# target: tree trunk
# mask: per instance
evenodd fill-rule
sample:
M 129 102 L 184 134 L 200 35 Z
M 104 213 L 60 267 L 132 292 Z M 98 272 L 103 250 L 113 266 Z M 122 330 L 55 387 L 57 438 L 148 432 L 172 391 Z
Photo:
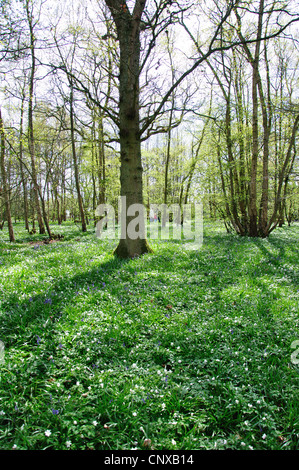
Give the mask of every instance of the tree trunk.
M 23 190 L 24 215 L 25 228 L 29 231 L 29 227 L 28 204 L 28 198 L 27 183 L 27 179 L 25 178 L 23 164 L 23 128 L 24 108 L 25 94 L 23 91 L 21 104 L 20 127 L 20 144 L 19 149 L 20 159 L 19 157 L 20 165 L 20 169 L 21 179 Z
M 83 203 L 80 186 L 80 182 L 78 165 L 76 149 L 75 142 L 75 132 L 74 121 L 73 98 L 73 84 L 71 79 L 70 81 L 70 122 L 71 140 L 72 152 L 74 167 L 75 181 L 78 200 L 78 203 L 81 220 L 82 232 L 86 232 L 87 229 L 84 210 Z
M 174 112 L 175 100 L 174 92 L 171 96 L 171 106 L 168 124 L 167 136 L 166 157 L 165 164 L 164 187 L 164 207 L 163 211 L 164 211 L 162 219 L 162 227 L 165 226 L 166 220 L 166 207 L 168 200 L 168 194 L 169 190 L 168 183 L 168 177 L 171 155 L 171 149 L 172 127 L 173 116 Z M 172 86 L 175 80 L 174 74 L 174 70 L 170 46 L 169 36 L 167 31 L 167 46 L 168 52 L 171 68 L 171 84 Z
M 263 125 L 263 169 L 262 190 L 259 221 L 259 235 L 263 237 L 268 236 L 267 230 L 268 220 L 268 211 L 269 189 L 269 142 L 271 126 L 272 116 L 271 104 L 270 89 L 269 64 L 267 54 L 267 49 L 266 46 L 264 51 L 266 68 L 267 88 L 267 103 L 266 100 L 260 75 L 259 73 L 258 83 L 259 95 L 261 104 Z
M 278 214 L 282 203 L 281 199 L 281 195 L 283 186 L 283 183 L 287 184 L 289 174 L 293 166 L 295 158 L 296 152 L 294 148 L 295 146 L 296 133 L 297 133 L 299 126 L 299 113 L 295 119 L 292 130 L 292 134 L 290 140 L 285 158 L 281 169 L 279 175 L 277 192 L 275 200 L 274 205 L 273 213 L 269 221 L 266 229 L 269 234 L 273 229 L 274 225 Z M 292 150 L 294 150 L 293 159 L 292 156 Z
M 33 16 L 30 10 L 29 0 L 26 0 L 26 9 L 27 17 L 30 33 L 31 66 L 30 69 L 29 92 L 28 117 L 28 142 L 29 152 L 31 159 L 31 173 L 33 185 L 35 206 L 36 210 L 39 227 L 40 234 L 45 234 L 45 228 L 43 223 L 39 200 L 37 176 L 36 170 L 35 157 L 34 130 L 33 132 L 33 107 L 34 87 L 35 63 L 35 39 L 33 27 Z
M 11 215 L 10 199 L 5 166 L 5 135 L 2 117 L 1 110 L 0 108 L 0 134 L 1 138 L 0 165 L 2 177 L 2 183 L 4 195 L 5 206 L 6 212 L 6 216 L 8 224 L 10 242 L 15 242 L 15 239 L 13 227 Z
M 248 235 L 254 237 L 258 237 L 258 223 L 257 219 L 258 215 L 257 210 L 257 170 L 259 149 L 258 115 L 258 88 L 260 92 L 262 90 L 259 87 L 260 81 L 259 70 L 260 50 L 263 24 L 264 4 L 264 0 L 260 0 L 259 6 L 258 23 L 254 56 L 252 55 L 248 46 L 241 32 L 241 20 L 236 10 L 236 15 L 238 23 L 238 33 L 243 45 L 244 50 L 247 56 L 248 60 L 252 67 L 252 142 L 251 165 L 250 172 L 249 195 L 249 204 L 248 208 L 249 218 L 249 226 Z M 266 217 L 267 199 L 265 198 L 267 189 L 268 179 L 263 186 L 263 197 L 264 197 L 262 205 L 263 213 L 263 217 Z M 264 156 L 264 175 L 266 172 L 267 164 L 266 160 L 267 154 L 265 151 Z
M 170 160 L 171 152 L 171 131 L 172 117 L 173 111 L 171 108 L 168 127 L 167 138 L 166 155 L 165 164 L 164 185 L 164 196 L 163 200 L 164 204 L 163 209 L 162 223 L 162 227 L 165 226 L 166 220 L 166 208 L 168 197 L 168 190 L 169 192 L 168 183 L 168 176 Z
M 258 24 L 254 59 L 251 61 L 252 69 L 252 147 L 251 170 L 250 178 L 249 199 L 249 235 L 252 237 L 258 237 L 257 216 L 257 166 L 259 150 L 259 144 L 258 139 L 259 135 L 258 130 L 258 94 L 259 72 L 259 61 L 260 47 L 261 43 L 260 39 L 262 35 L 263 20 L 264 0 L 260 0 Z
M 139 105 L 139 78 L 140 56 L 140 21 L 145 4 L 145 0 L 137 0 L 132 14 L 128 10 L 125 3 L 120 0 L 105 0 L 110 10 L 117 28 L 120 51 L 119 86 L 119 128 L 121 161 L 120 172 L 121 194 L 126 204 L 126 211 L 122 210 L 121 238 L 114 254 L 122 258 L 131 258 L 151 251 L 146 239 L 144 214 L 139 213 L 137 226 L 131 224 L 137 213 L 128 213 L 129 207 L 134 204 L 139 204 L 139 208 L 143 207 L 141 149 Z
M 226 113 L 225 124 L 226 142 L 228 155 L 229 167 L 229 179 L 230 183 L 231 203 L 232 208 L 231 212 L 234 219 L 234 225 L 236 230 L 239 234 L 244 235 L 244 228 L 241 224 L 239 219 L 237 205 L 237 197 L 239 190 L 239 185 L 237 172 L 236 167 L 236 163 L 233 154 L 232 142 L 231 129 L 231 115 L 230 90 L 227 95 L 226 104 Z
M 247 201 L 246 198 L 246 178 L 245 155 L 244 128 L 244 107 L 242 99 L 242 90 L 243 86 L 242 82 L 241 71 L 239 71 L 236 63 L 234 63 L 236 76 L 235 83 L 236 97 L 237 101 L 236 105 L 237 111 L 238 138 L 239 150 L 239 185 L 240 183 L 239 192 L 239 206 L 242 217 L 241 218 L 241 224 L 244 230 L 244 234 L 248 233 Z
M 105 203 L 106 195 L 106 185 L 105 181 L 106 177 L 105 160 L 105 151 L 104 138 L 103 119 L 102 114 L 99 118 L 98 131 L 98 146 L 99 154 L 98 171 L 99 193 L 99 204 L 103 204 Z

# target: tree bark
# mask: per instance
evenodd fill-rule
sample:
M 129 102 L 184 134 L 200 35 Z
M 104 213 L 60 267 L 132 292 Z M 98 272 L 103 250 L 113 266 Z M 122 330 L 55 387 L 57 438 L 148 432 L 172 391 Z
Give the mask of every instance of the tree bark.
M 75 142 L 75 130 L 74 121 L 73 98 L 73 84 L 71 79 L 70 81 L 70 124 L 71 140 L 72 152 L 74 167 L 75 181 L 78 200 L 78 203 L 81 220 L 82 232 L 86 232 L 87 230 L 85 215 L 83 203 L 80 186 L 80 182 L 78 165 L 76 149 Z
M 269 221 L 266 229 L 269 234 L 276 225 L 274 225 L 277 218 L 277 215 L 279 211 L 281 203 L 281 195 L 283 187 L 284 181 L 286 185 L 287 183 L 289 174 L 292 168 L 295 158 L 296 153 L 294 149 L 293 159 L 292 157 L 292 151 L 294 148 L 296 136 L 299 126 L 299 113 L 295 119 L 292 130 L 292 133 L 289 144 L 283 164 L 279 175 L 277 192 L 275 200 L 274 205 L 273 213 Z
M 40 234 L 45 234 L 45 229 L 42 217 L 39 200 L 39 192 L 36 169 L 35 156 L 35 145 L 34 141 L 33 120 L 33 108 L 34 86 L 34 80 L 36 64 L 35 53 L 35 39 L 33 23 L 33 18 L 32 11 L 30 11 L 30 1 L 28 0 L 26 2 L 26 7 L 27 19 L 29 27 L 30 35 L 31 66 L 30 68 L 29 91 L 28 118 L 28 143 L 29 151 L 31 159 L 31 167 L 32 165 L 31 173 L 33 185 L 35 206 L 36 210 L 39 227 Z
M 23 190 L 24 215 L 25 228 L 29 231 L 29 227 L 28 204 L 28 199 L 27 180 L 25 177 L 23 165 L 23 130 L 24 108 L 25 94 L 23 90 L 22 97 L 21 105 L 20 124 L 20 143 L 19 147 L 20 159 L 19 157 L 20 165 L 20 169 L 21 179 Z
M 6 212 L 6 216 L 8 224 L 9 236 L 10 242 L 15 242 L 15 239 L 13 227 L 11 215 L 10 199 L 9 194 L 9 190 L 7 182 L 7 178 L 5 166 L 5 135 L 2 117 L 1 110 L 0 108 L 0 132 L 1 140 L 0 161 L 0 165 L 2 177 L 2 183 L 4 195 L 5 206 Z
M 130 258 L 141 255 L 150 251 L 145 232 L 145 221 L 142 213 L 138 218 L 138 229 L 135 237 L 129 236 L 128 231 L 129 225 L 136 216 L 128 214 L 128 208 L 134 204 L 143 205 L 142 182 L 141 146 L 140 127 L 139 102 L 140 44 L 140 23 L 146 0 L 136 0 L 132 14 L 128 9 L 125 2 L 121 0 L 105 0 L 114 20 L 117 30 L 120 52 L 119 79 L 119 122 L 120 156 L 121 163 L 120 170 L 121 195 L 126 201 L 126 211 L 122 211 L 121 237 L 114 254 L 122 258 Z

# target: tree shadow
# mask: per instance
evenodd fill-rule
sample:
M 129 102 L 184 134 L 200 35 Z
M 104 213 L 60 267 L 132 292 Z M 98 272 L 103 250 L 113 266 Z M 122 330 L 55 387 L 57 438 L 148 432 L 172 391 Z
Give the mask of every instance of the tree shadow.
M 101 291 L 102 299 L 109 295 L 117 306 L 120 282 L 134 287 L 137 281 L 135 275 L 139 273 L 139 280 L 147 278 L 152 285 L 152 292 L 157 292 L 166 299 L 174 293 L 172 298 L 173 306 L 182 301 L 188 311 L 188 299 L 192 298 L 193 303 L 204 304 L 206 291 L 210 291 L 210 299 L 215 303 L 221 296 L 221 292 L 238 284 L 238 273 L 244 271 L 258 285 L 260 277 L 264 275 L 263 266 L 260 272 L 254 272 L 254 267 L 250 267 L 246 250 L 246 246 L 252 246 L 252 242 L 262 252 L 268 264 L 279 264 L 280 260 L 290 256 L 286 251 L 282 241 L 273 237 L 269 242 L 279 251 L 278 255 L 274 255 L 265 245 L 264 240 L 250 239 L 250 245 L 247 240 L 226 233 L 220 234 L 216 233 L 205 237 L 203 247 L 198 251 L 186 251 L 180 254 L 180 246 L 182 242 L 168 240 L 156 244 L 157 252 L 153 254 L 147 254 L 132 260 L 119 259 L 111 254 L 108 260 L 96 262 L 86 270 L 67 277 L 53 280 L 50 292 L 48 289 L 35 295 L 19 298 L 19 294 L 13 293 L 5 297 L 1 307 L 3 312 L 0 316 L 0 324 L 1 340 L 5 343 L 7 338 L 10 346 L 25 341 L 24 336 L 31 343 L 36 341 L 36 337 L 43 329 L 43 325 L 47 321 L 54 325 L 51 333 L 55 334 L 55 322 L 67 321 L 66 309 L 75 306 L 79 291 L 83 288 L 84 294 L 90 298 Z M 289 277 L 292 283 L 298 287 L 298 279 L 292 270 L 288 268 Z M 181 282 L 181 298 L 175 298 L 175 291 Z M 114 277 L 117 271 L 123 272 L 118 285 Z M 63 242 L 57 245 L 63 263 Z M 159 292 L 159 281 L 167 286 L 168 290 Z M 271 297 L 270 288 L 263 286 L 264 292 Z M 107 247 L 112 253 L 111 244 L 107 243 Z M 290 251 L 295 250 L 290 241 Z M 144 289 L 149 288 L 148 284 L 144 283 Z M 89 239 L 83 236 L 83 243 Z M 130 299 L 135 300 L 132 292 Z M 101 252 L 106 251 L 103 245 Z M 43 247 L 46 253 L 48 248 Z
M 284 275 L 286 275 L 293 285 L 298 288 L 299 286 L 299 270 L 292 269 L 289 265 L 293 266 L 297 264 L 295 260 L 298 259 L 298 250 L 294 246 L 294 241 L 288 241 L 277 238 L 272 237 L 268 240 L 270 245 L 267 249 L 263 240 L 253 239 L 253 242 L 255 245 L 265 257 L 265 263 L 268 263 L 269 266 L 274 266 L 275 268 L 283 266 Z M 270 248 L 274 248 L 276 250 L 277 254 L 272 253 Z
M 92 296 L 98 292 L 109 292 L 109 280 L 115 271 L 121 269 L 129 263 L 129 260 L 122 260 L 113 256 L 109 260 L 102 262 L 88 270 L 65 279 L 59 279 L 51 285 L 51 292 L 44 291 L 37 294 L 20 299 L 18 294 L 12 293 L 2 301 L 1 307 L 0 324 L 1 339 L 8 347 L 24 341 L 24 333 L 28 340 L 30 339 L 34 341 L 37 333 L 43 331 L 45 322 L 50 321 L 53 325 L 53 331 L 55 330 L 54 326 L 56 321 L 63 321 L 67 307 L 76 301 L 78 291 L 82 288 Z

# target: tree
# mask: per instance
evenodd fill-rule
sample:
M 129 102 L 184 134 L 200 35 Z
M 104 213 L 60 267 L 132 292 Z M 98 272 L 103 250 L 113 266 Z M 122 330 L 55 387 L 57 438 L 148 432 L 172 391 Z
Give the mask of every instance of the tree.
M 126 198 L 127 207 L 135 203 L 142 204 L 142 174 L 140 142 L 143 134 L 148 130 L 172 95 L 174 91 L 200 64 L 204 62 L 215 52 L 228 50 L 243 43 L 243 39 L 235 35 L 231 37 L 224 36 L 224 27 L 233 11 L 237 13 L 240 1 L 225 3 L 223 12 L 217 5 L 218 18 L 204 52 L 200 52 L 193 62 L 165 92 L 161 101 L 150 115 L 140 120 L 140 93 L 139 82 L 140 74 L 159 34 L 170 24 L 176 20 L 178 13 L 183 18 L 183 13 L 186 9 L 182 2 L 172 1 L 161 1 L 155 3 L 156 10 L 151 15 L 150 8 L 146 9 L 146 0 L 136 0 L 130 11 L 124 0 L 105 0 L 115 24 L 120 52 L 119 75 L 119 112 L 118 119 L 121 160 L 121 195 Z M 150 250 L 145 237 L 143 217 L 138 217 L 139 229 L 139 234 L 135 239 L 128 238 L 127 229 L 135 214 L 129 216 L 125 213 L 122 228 L 122 236 L 115 253 L 122 257 L 131 257 L 145 253 Z M 256 187 L 255 183 L 257 150 L 256 124 L 254 121 L 253 156 L 250 190 L 251 194 L 250 205 L 250 215 L 251 233 L 257 234 L 256 219 Z M 249 37 L 245 42 L 256 43 L 253 84 L 253 100 L 256 100 L 258 73 L 257 64 L 261 42 L 265 37 L 262 30 L 263 10 L 264 4 L 261 0 L 258 13 L 258 32 L 255 38 Z M 147 43 L 147 50 L 143 52 L 144 61 L 140 63 L 141 45 L 141 29 L 146 30 L 147 25 L 152 32 L 154 40 Z M 286 28 L 288 24 L 298 20 L 297 16 L 270 33 L 274 37 Z M 191 38 L 197 43 L 184 21 L 181 21 Z M 156 23 L 159 18 L 159 28 L 155 28 Z M 144 15 L 147 21 L 141 20 Z
M 132 14 L 125 3 L 121 0 L 105 0 L 116 26 L 120 52 L 119 77 L 119 132 L 121 165 L 120 169 L 121 195 L 125 197 L 127 208 L 136 204 L 143 204 L 143 199 L 140 129 L 139 100 L 140 48 L 140 27 L 142 15 L 146 4 L 146 0 L 136 0 Z M 141 213 L 139 231 L 140 235 L 135 240 L 127 236 L 127 228 L 134 217 L 125 211 L 122 221 L 121 238 L 115 253 L 123 258 L 134 257 L 150 251 L 145 237 L 144 214 Z
M 248 230 L 245 226 L 245 232 L 254 237 L 256 236 L 267 237 L 272 230 L 276 227 L 278 221 L 277 218 L 278 208 L 281 195 L 282 182 L 288 180 L 288 174 L 292 166 L 289 167 L 291 156 L 299 121 L 299 116 L 295 118 L 288 148 L 280 174 L 278 188 L 274 205 L 274 209 L 271 217 L 269 217 L 269 149 L 273 112 L 273 108 L 271 100 L 271 83 L 269 67 L 269 62 L 266 43 L 262 43 L 264 17 L 265 1 L 260 0 L 259 5 L 256 40 L 254 53 L 252 53 L 242 33 L 241 22 L 241 18 L 238 12 L 236 11 L 238 26 L 237 31 L 247 58 L 252 68 L 252 150 L 249 201 L 249 225 Z M 259 211 L 257 205 L 257 179 L 258 159 L 260 151 L 258 114 L 260 108 L 262 117 L 262 138 L 263 144 L 261 197 Z M 260 71 L 261 53 L 261 46 L 264 46 L 264 56 L 265 76 L 264 85 Z M 277 5 L 273 3 L 269 9 L 265 23 L 265 34 L 267 37 L 267 31 L 271 16 Z
M 29 29 L 30 45 L 30 52 L 31 60 L 29 82 L 29 93 L 28 116 L 28 146 L 31 159 L 31 174 L 34 194 L 35 206 L 39 227 L 40 234 L 45 234 L 45 229 L 43 221 L 43 216 L 49 236 L 50 237 L 52 236 L 49 224 L 47 218 L 43 201 L 42 204 L 42 211 L 40 205 L 40 188 L 38 182 L 36 169 L 35 154 L 34 129 L 33 124 L 33 110 L 34 90 L 36 66 L 35 45 L 36 41 L 35 32 L 34 30 L 38 20 L 34 20 L 32 0 L 26 0 L 25 5 L 27 20 Z
M 224 109 L 219 111 L 216 124 L 219 128 L 218 159 L 226 215 L 237 234 L 266 237 L 275 228 L 277 220 L 276 203 L 281 208 L 281 188 L 275 179 L 276 189 L 273 217 L 269 217 L 270 202 L 272 201 L 272 188 L 270 182 L 269 165 L 271 169 L 271 150 L 272 124 L 274 116 L 274 104 L 272 98 L 273 79 L 268 52 L 273 54 L 274 37 L 283 31 L 280 25 L 276 30 L 279 19 L 276 14 L 285 12 L 282 2 L 267 2 L 261 0 L 255 4 L 252 2 L 250 12 L 257 21 L 247 24 L 245 9 L 234 8 L 236 20 L 221 34 L 223 44 L 230 44 L 236 34 L 240 44 L 235 41 L 235 48 L 224 48 L 205 61 L 221 91 L 224 103 Z M 284 157 L 280 151 L 280 178 L 287 182 L 287 176 L 291 168 L 295 153 L 293 149 L 297 123 L 295 118 L 293 132 L 288 133 L 289 146 Z M 202 55 L 202 48 L 195 37 L 190 35 L 198 51 Z M 250 91 L 245 80 L 245 75 L 251 78 L 251 89 Z M 250 99 L 245 100 L 245 94 L 251 95 Z M 215 24 L 219 24 L 219 18 L 215 18 Z M 245 23 L 247 28 L 244 33 Z
M 6 213 L 6 217 L 8 224 L 10 242 L 15 242 L 15 239 L 13 227 L 11 213 L 10 197 L 9 192 L 9 187 L 7 183 L 7 178 L 5 164 L 5 135 L 4 126 L 2 118 L 1 109 L 0 110 L 0 143 L 1 147 L 0 150 L 0 167 L 2 179 L 2 185 L 4 196 Z
M 30 33 L 21 37 L 30 42 L 27 48 L 19 47 L 17 57 L 27 49 L 28 55 L 23 56 L 28 67 L 29 87 L 24 98 L 29 102 L 27 120 L 21 109 L 20 132 L 14 135 L 28 135 L 28 149 L 21 138 L 15 154 L 21 165 L 18 170 L 23 187 L 25 205 L 26 176 L 30 176 L 41 206 L 42 222 L 46 223 L 51 214 L 65 212 L 67 202 L 72 214 L 77 217 L 79 208 L 84 229 L 90 209 L 117 197 L 119 184 L 107 184 L 109 177 L 114 181 L 120 165 L 120 193 L 126 200 L 126 208 L 132 210 L 123 214 L 121 238 L 115 252 L 119 257 L 132 257 L 150 251 L 145 232 L 144 213 L 138 213 L 135 204 L 143 212 L 143 162 L 149 170 L 144 179 L 148 196 L 160 187 L 160 202 L 185 202 L 195 197 L 191 185 L 198 187 L 198 175 L 205 172 L 202 149 L 208 148 L 205 125 L 197 142 L 193 140 L 193 152 L 186 153 L 184 163 L 179 145 L 174 144 L 174 129 L 194 106 L 188 103 L 194 91 L 200 92 L 202 73 L 198 66 L 207 64 L 213 73 L 211 87 L 217 82 L 222 94 L 221 105 L 217 94 L 216 110 L 224 112 L 214 123 L 222 128 L 212 133 L 216 147 L 212 157 L 219 162 L 220 173 L 214 176 L 210 165 L 204 183 L 209 193 L 210 212 L 216 200 L 215 186 L 219 180 L 224 191 L 227 211 L 238 233 L 263 233 L 269 220 L 269 208 L 273 201 L 268 177 L 272 170 L 271 149 L 274 124 L 284 136 L 291 138 L 291 129 L 284 131 L 284 122 L 295 126 L 292 146 L 286 140 L 284 149 L 280 148 L 279 134 L 275 132 L 275 196 L 278 202 L 276 214 L 284 213 L 282 201 L 287 194 L 288 175 L 294 163 L 297 124 L 296 117 L 277 121 L 272 102 L 271 61 L 264 46 L 269 39 L 277 36 L 299 17 L 289 12 L 287 3 L 277 0 L 198 2 L 159 0 L 153 2 L 137 0 L 96 0 L 99 12 L 88 19 L 83 10 L 74 10 L 76 21 L 52 24 L 44 30 L 48 54 L 41 57 L 37 36 L 38 24 L 42 17 L 33 15 L 37 2 L 24 0 L 24 20 Z M 50 99 L 57 102 L 56 108 L 51 104 L 53 115 L 67 138 L 65 150 L 61 150 L 59 132 L 52 138 L 39 131 L 44 126 L 38 117 L 40 96 L 38 84 L 38 60 L 49 65 L 48 78 L 53 73 L 59 79 L 50 83 L 55 87 Z M 160 132 L 167 137 L 163 156 L 160 148 L 154 160 L 141 156 L 142 144 Z M 254 82 L 252 100 L 244 100 L 249 89 L 243 78 L 243 68 L 250 72 Z M 174 49 L 168 40 L 181 31 L 185 38 Z M 7 40 L 2 47 L 6 59 L 12 57 L 12 49 Z M 250 226 L 249 206 L 257 219 Z M 247 179 L 251 172 L 252 184 L 249 197 Z M 59 154 L 63 159 L 64 165 L 54 164 Z M 8 36 L 22 47 L 22 41 L 18 37 Z M 40 146 L 40 137 L 49 143 Z M 206 15 L 203 28 L 201 15 Z M 83 92 L 79 101 L 77 92 Z M 252 28 L 258 23 L 257 32 Z M 66 80 L 60 80 L 64 72 Z

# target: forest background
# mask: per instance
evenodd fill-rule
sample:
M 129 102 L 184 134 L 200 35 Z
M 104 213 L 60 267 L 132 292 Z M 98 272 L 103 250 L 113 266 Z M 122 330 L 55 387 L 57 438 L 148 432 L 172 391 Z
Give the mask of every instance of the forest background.
M 89 223 L 96 223 L 95 210 L 99 204 L 110 203 L 116 208 L 119 195 L 135 198 L 133 202 L 143 202 L 149 211 L 150 203 L 181 204 L 203 202 L 205 216 L 223 220 L 227 229 L 243 235 L 266 237 L 276 227 L 299 218 L 298 169 L 296 138 L 299 122 L 298 95 L 298 17 L 295 2 L 270 1 L 222 2 L 181 2 L 176 1 L 132 2 L 109 1 L 67 2 L 25 0 L 1 2 L 1 168 L 0 217 L 1 229 L 8 221 L 10 241 L 14 241 L 13 220 L 23 219 L 26 230 L 52 236 L 50 222 L 76 221 L 85 232 Z M 126 49 L 137 51 L 138 72 L 126 75 L 124 55 Z M 122 30 L 119 24 L 135 24 L 138 20 L 138 33 L 127 47 L 124 38 L 134 36 Z M 121 109 L 123 100 L 139 110 L 130 116 L 132 109 Z M 143 253 L 148 247 L 135 248 L 133 252 Z M 131 132 L 136 142 L 122 136 Z M 129 249 L 122 256 L 133 256 Z M 129 196 L 130 187 L 135 196 Z

